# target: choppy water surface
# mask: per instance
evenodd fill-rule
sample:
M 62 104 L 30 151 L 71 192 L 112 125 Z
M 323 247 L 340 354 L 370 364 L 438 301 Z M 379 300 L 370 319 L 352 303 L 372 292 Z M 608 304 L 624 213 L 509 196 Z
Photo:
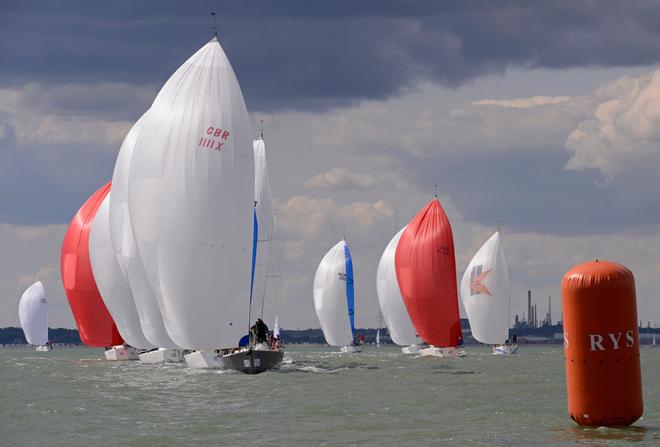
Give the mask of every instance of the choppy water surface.
M 645 416 L 630 429 L 580 429 L 567 417 L 562 348 L 556 347 L 521 347 L 519 355 L 512 357 L 493 356 L 484 349 L 468 348 L 466 358 L 450 360 L 404 357 L 396 347 L 368 348 L 361 354 L 339 354 L 332 348 L 313 346 L 289 346 L 282 370 L 253 376 L 215 371 L 193 371 L 181 365 L 146 365 L 139 362 L 104 362 L 101 349 L 61 349 L 45 354 L 26 349 L 0 349 L 0 446 L 110 446 L 241 445 L 377 445 L 381 446 L 424 445 L 507 446 L 519 445 L 586 446 L 660 446 L 660 348 L 642 348 Z

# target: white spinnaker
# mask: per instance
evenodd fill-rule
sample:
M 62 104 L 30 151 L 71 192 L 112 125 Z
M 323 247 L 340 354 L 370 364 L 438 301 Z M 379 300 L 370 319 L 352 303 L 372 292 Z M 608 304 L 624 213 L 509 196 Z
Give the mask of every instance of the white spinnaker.
M 119 263 L 111 242 L 109 220 L 109 204 L 112 191 L 110 191 L 103 201 L 94 218 L 90 234 L 89 253 L 93 275 L 100 294 L 116 325 L 118 330 L 125 342 L 134 347 L 141 349 L 149 349 L 157 347 L 148 342 L 143 332 L 133 297 L 128 283 L 120 268 Z
M 345 241 L 342 240 L 329 250 L 320 262 L 314 278 L 313 296 L 316 313 L 327 343 L 332 346 L 343 346 L 350 345 L 354 340 L 348 315 L 346 269 Z
M 45 290 L 41 281 L 37 281 L 28 288 L 23 294 L 20 300 L 18 310 L 20 323 L 28 343 L 34 345 L 45 345 L 48 341 L 48 304 Z
M 402 234 L 406 227 L 404 227 L 394 236 L 385 249 L 378 264 L 377 275 L 377 294 L 381 310 L 392 339 L 397 345 L 405 346 L 415 344 L 418 342 L 415 329 L 411 321 L 400 291 L 395 269 L 395 254 L 397 245 Z
M 208 349 L 237 346 L 247 327 L 252 251 L 254 208 L 254 153 L 249 119 L 241 91 L 233 69 L 215 37 L 191 57 L 173 74 L 160 91 L 142 124 L 136 143 L 128 179 L 128 208 L 134 235 L 150 283 L 158 300 L 167 332 L 176 344 L 187 349 Z
M 476 340 L 486 344 L 502 344 L 508 339 L 509 326 L 510 282 L 508 268 L 501 241 L 499 230 L 485 242 L 472 259 L 463 276 L 461 283 L 461 296 L 470 324 L 472 334 Z
M 260 139 L 253 142 L 255 162 L 255 210 L 258 228 L 253 291 L 252 295 L 253 309 L 260 313 L 264 310 L 263 320 L 269 322 L 274 317 L 275 309 L 273 303 L 264 303 L 266 296 L 267 275 L 274 273 L 269 270 L 271 264 L 271 243 L 273 228 L 273 216 L 272 197 L 264 141 Z
M 117 256 L 120 269 L 128 282 L 139 318 L 142 331 L 148 342 L 154 346 L 175 349 L 179 347 L 172 341 L 165 328 L 159 304 L 148 280 L 141 256 L 137 248 L 130 219 L 128 205 L 128 178 L 136 141 L 147 115 L 148 110 L 134 125 L 124 139 L 117 158 L 112 179 L 112 194 L 110 194 L 109 209 L 110 234 L 113 248 Z

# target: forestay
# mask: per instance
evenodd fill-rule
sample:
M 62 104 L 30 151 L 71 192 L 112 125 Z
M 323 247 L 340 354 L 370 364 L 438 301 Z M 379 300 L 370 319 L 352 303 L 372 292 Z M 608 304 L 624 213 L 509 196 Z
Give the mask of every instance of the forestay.
M 28 288 L 23 294 L 20 300 L 18 310 L 20 323 L 28 343 L 34 345 L 45 345 L 48 341 L 48 304 L 45 289 L 41 281 L 37 281 Z
M 396 275 L 395 264 L 395 256 L 396 248 L 403 232 L 406 226 L 394 236 L 385 249 L 378 264 L 377 275 L 377 293 L 380 307 L 391 337 L 394 343 L 403 346 L 411 345 L 417 343 L 416 333 L 403 300 Z
M 174 349 L 178 348 L 166 331 L 158 302 L 147 277 L 141 256 L 137 248 L 130 219 L 128 204 L 128 178 L 136 141 L 143 123 L 148 113 L 148 110 L 134 125 L 124 139 L 117 158 L 113 174 L 113 186 L 109 204 L 110 233 L 112 245 L 117 257 L 120 268 L 129 284 L 142 331 L 147 341 L 154 346 Z
M 125 342 L 134 347 L 142 349 L 148 349 L 156 347 L 148 342 L 142 331 L 134 300 L 128 283 L 120 269 L 117 257 L 112 246 L 109 227 L 109 218 L 108 211 L 110 198 L 114 191 L 111 191 L 104 199 L 93 221 L 90 236 L 90 246 L 89 250 L 92 269 L 99 292 L 119 331 Z
M 437 198 L 434 198 L 413 218 L 403 232 L 397 246 L 395 254 L 395 267 L 400 290 L 412 322 L 417 332 L 424 341 L 436 347 L 455 347 L 463 343 L 458 305 L 455 258 L 452 230 L 448 219 Z
M 461 294 L 463 302 L 470 324 L 472 334 L 476 340 L 488 344 L 503 344 L 508 338 L 510 294 L 510 281 L 508 268 L 501 241 L 499 230 L 487 240 L 472 259 L 462 278 L 461 285 Z
M 354 297 L 353 293 L 354 287 L 352 261 L 347 244 L 342 240 L 329 250 L 320 262 L 314 279 L 313 298 L 316 312 L 327 343 L 333 346 L 343 346 L 350 345 L 354 339 Z
M 218 41 L 214 38 L 183 64 L 163 86 L 143 122 L 136 143 L 128 179 L 128 208 L 135 239 L 150 283 L 159 303 L 167 332 L 177 345 L 187 349 L 207 349 L 236 346 L 247 326 L 254 215 L 254 156 L 249 119 L 240 88 L 232 68 Z

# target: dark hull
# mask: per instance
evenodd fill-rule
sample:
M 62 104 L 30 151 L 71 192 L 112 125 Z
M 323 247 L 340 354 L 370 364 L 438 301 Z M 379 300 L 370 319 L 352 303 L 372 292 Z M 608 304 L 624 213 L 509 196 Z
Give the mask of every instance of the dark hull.
M 234 370 L 248 374 L 256 374 L 264 372 L 271 369 L 277 369 L 283 360 L 283 351 L 259 351 L 251 349 L 247 351 L 243 351 L 225 355 L 220 358 L 220 368 L 224 370 Z

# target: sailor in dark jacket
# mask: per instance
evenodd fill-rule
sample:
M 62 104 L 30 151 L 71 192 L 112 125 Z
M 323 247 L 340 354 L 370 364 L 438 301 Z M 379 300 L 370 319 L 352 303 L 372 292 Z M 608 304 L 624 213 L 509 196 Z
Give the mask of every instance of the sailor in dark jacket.
M 268 328 L 266 324 L 259 318 L 256 322 L 255 325 L 257 341 L 258 343 L 262 343 L 266 342 L 269 329 Z

